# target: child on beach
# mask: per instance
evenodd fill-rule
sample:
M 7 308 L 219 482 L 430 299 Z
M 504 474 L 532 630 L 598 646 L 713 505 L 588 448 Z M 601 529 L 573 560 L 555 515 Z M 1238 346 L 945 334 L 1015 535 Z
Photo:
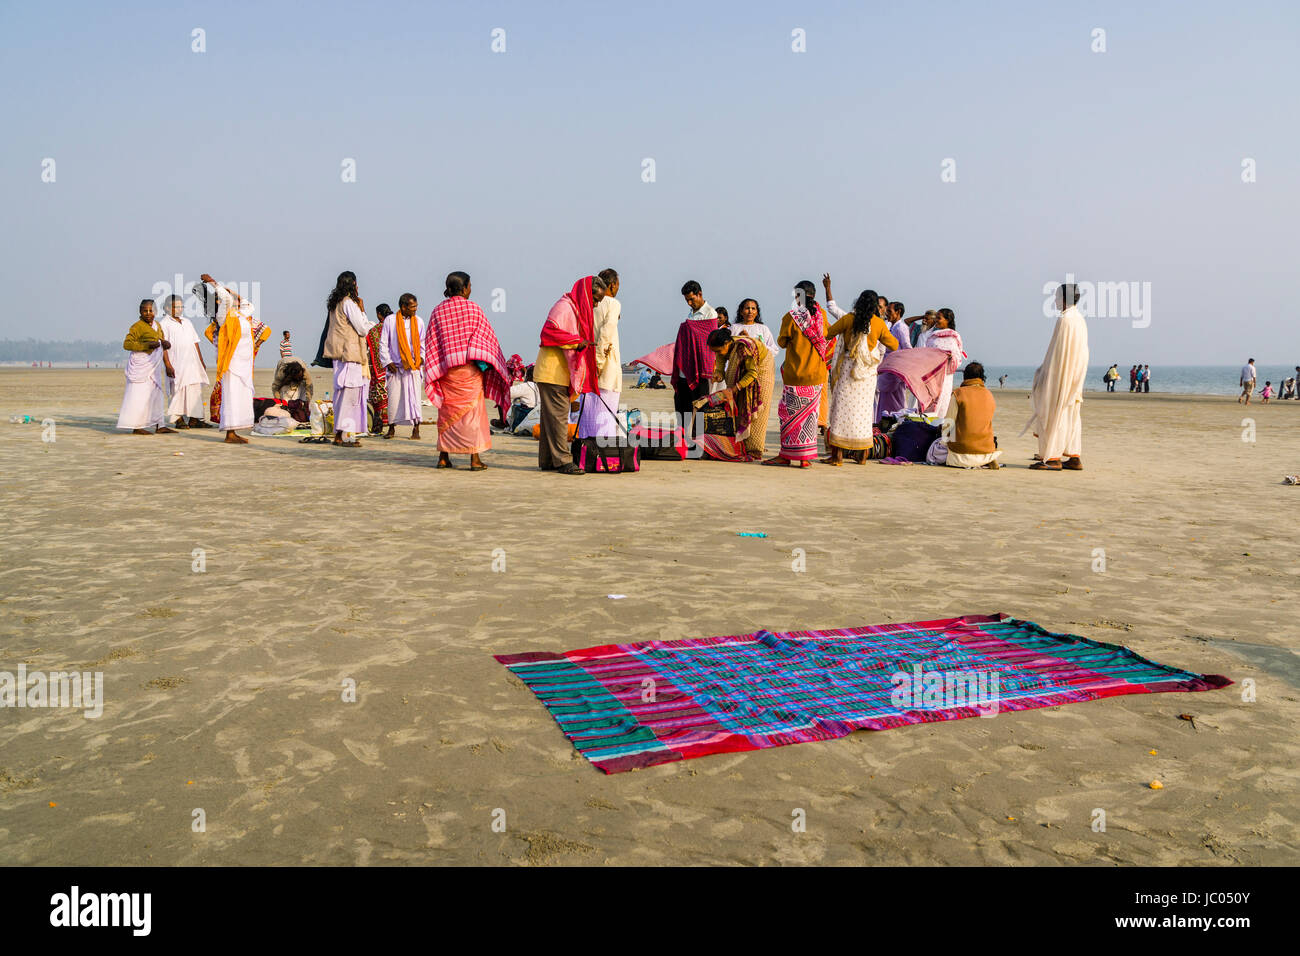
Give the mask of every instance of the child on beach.
M 1273 390 L 1271 386 L 1271 381 L 1266 381 L 1265 386 L 1261 391 L 1260 395 L 1262 404 L 1268 404 L 1273 394 Z

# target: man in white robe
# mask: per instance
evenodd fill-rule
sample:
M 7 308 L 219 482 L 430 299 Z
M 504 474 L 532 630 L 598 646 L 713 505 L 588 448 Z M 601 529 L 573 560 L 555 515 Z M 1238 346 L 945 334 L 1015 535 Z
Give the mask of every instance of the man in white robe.
M 163 333 L 169 344 L 168 357 L 175 373 L 171 380 L 172 394 L 167 411 L 168 418 L 179 428 L 211 428 L 203 419 L 203 386 L 210 383 L 199 345 L 199 337 L 190 320 L 183 315 L 183 298 L 174 294 L 165 303 L 167 312 L 161 322 Z
M 153 300 L 141 300 L 139 308 L 139 318 L 131 327 L 124 341 L 124 347 L 129 353 L 125 369 L 125 389 L 116 428 L 131 431 L 135 434 L 150 434 L 147 428 L 155 428 L 156 433 L 173 433 L 173 429 L 164 426 L 165 388 L 164 380 L 172 371 L 167 355 L 168 344 L 160 326 L 155 320 L 155 310 Z
M 424 328 L 418 315 L 418 300 L 412 293 L 404 293 L 399 299 L 399 310 L 384 318 L 379 340 L 379 356 L 381 365 L 386 369 L 387 408 L 386 416 L 389 429 L 383 438 L 390 439 L 394 437 L 397 424 L 412 424 L 411 440 L 419 440 L 424 390 L 422 345 Z M 406 354 L 402 349 L 403 339 L 406 345 Z
M 1076 306 L 1080 295 L 1076 284 L 1064 284 L 1057 289 L 1057 306 L 1061 311 L 1043 362 L 1035 372 L 1030 396 L 1031 416 L 1022 433 L 1031 429 L 1038 440 L 1038 460 L 1030 467 L 1039 470 L 1081 470 L 1081 408 L 1089 358 L 1086 322 Z

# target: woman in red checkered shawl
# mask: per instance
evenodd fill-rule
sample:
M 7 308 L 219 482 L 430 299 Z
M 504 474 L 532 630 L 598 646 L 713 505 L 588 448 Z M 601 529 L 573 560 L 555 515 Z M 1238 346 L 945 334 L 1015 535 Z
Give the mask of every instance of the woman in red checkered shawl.
M 438 409 L 438 468 L 452 468 L 451 454 L 469 454 L 471 471 L 480 471 L 486 468 L 480 457 L 481 452 L 491 447 L 486 399 L 490 399 L 501 408 L 509 408 L 509 381 L 505 359 L 495 332 L 480 307 L 469 300 L 471 285 L 469 274 L 458 271 L 447 275 L 444 300 L 434 309 L 426 328 L 424 346 L 425 390 L 430 400 Z

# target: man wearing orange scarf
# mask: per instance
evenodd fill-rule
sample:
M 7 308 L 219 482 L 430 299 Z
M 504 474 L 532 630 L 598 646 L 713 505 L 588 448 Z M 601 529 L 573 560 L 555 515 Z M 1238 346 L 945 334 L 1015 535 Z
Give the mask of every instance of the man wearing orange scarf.
M 423 326 L 417 314 L 418 302 L 415 294 L 405 293 L 399 298 L 399 310 L 384 319 L 379 338 L 379 355 L 381 364 L 386 370 L 387 398 L 386 417 L 389 428 L 383 438 L 390 439 L 394 437 L 397 424 L 408 424 L 412 426 L 411 440 L 419 440 L 422 414 L 423 380 L 423 359 L 422 350 Z
M 202 282 L 212 285 L 225 312 L 217 332 L 210 326 L 206 334 L 217 346 L 217 377 L 221 392 L 219 428 L 226 432 L 226 443 L 247 444 L 247 439 L 237 434 L 237 429 L 251 429 L 254 423 L 253 404 L 253 365 L 255 346 L 270 336 L 270 328 L 263 325 L 255 340 L 252 324 L 252 306 L 233 290 L 222 286 L 206 273 L 201 276 Z

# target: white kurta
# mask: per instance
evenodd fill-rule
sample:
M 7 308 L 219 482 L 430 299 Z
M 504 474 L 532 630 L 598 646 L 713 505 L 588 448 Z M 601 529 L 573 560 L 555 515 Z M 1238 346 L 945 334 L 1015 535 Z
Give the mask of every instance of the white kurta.
M 350 434 L 369 432 L 366 409 L 370 381 L 364 364 L 334 359 L 334 386 L 333 399 L 335 430 Z M 364 338 L 375 325 L 352 299 L 343 299 L 339 306 L 357 334 Z
M 872 449 L 875 400 L 881 346 L 867 351 L 868 334 L 855 337 L 852 352 L 846 335 L 844 344 L 845 354 L 837 368 L 840 374 L 833 385 L 826 442 L 842 449 L 857 451 Z
M 1057 322 L 1043 362 L 1035 372 L 1030 394 L 1031 416 L 1021 435 L 1030 430 L 1037 434 L 1039 454 L 1043 461 L 1081 454 L 1081 408 L 1089 358 L 1086 321 L 1075 305 L 1062 312 Z
M 203 362 L 197 351 L 198 335 L 189 319 L 183 316 L 177 319 L 167 315 L 162 320 L 163 333 L 171 345 L 168 356 L 175 373 L 172 383 L 172 396 L 168 409 L 168 416 L 173 419 L 187 417 L 199 419 L 203 417 L 202 387 L 210 382 Z
M 163 361 L 164 350 L 161 346 L 150 352 L 130 352 L 125 367 L 125 388 L 117 428 L 128 430 L 152 428 L 163 424 L 165 398 L 164 387 L 165 369 Z M 152 324 L 155 330 L 162 331 L 156 321 Z
M 594 308 L 594 331 L 596 360 L 598 367 L 598 388 L 605 393 L 620 393 L 622 385 L 622 368 L 618 324 L 621 314 L 621 305 L 613 296 L 607 296 Z
M 227 370 L 221 380 L 221 400 L 219 428 L 226 431 L 252 428 L 254 423 L 253 406 L 254 391 L 253 376 L 254 344 L 250 321 L 242 311 L 228 313 L 227 321 L 239 322 L 240 338 L 236 345 Z
M 770 328 L 764 324 L 757 321 L 751 324 L 735 323 L 730 326 L 733 336 L 746 335 L 758 341 L 775 357 L 779 351 L 775 338 Z
M 386 370 L 387 408 L 387 424 L 419 424 L 422 417 L 422 400 L 424 393 L 423 368 L 405 369 L 402 364 L 397 325 L 399 319 L 405 324 L 409 334 L 409 320 L 395 313 L 385 317 L 379 339 L 379 358 L 381 364 Z M 413 318 L 417 329 L 415 342 L 407 342 L 413 353 L 412 358 L 422 363 L 423 324 L 417 315 Z
M 941 391 L 933 413 L 939 419 L 945 418 L 950 404 L 954 383 L 955 370 L 965 356 L 960 337 L 954 332 L 948 334 L 950 330 L 932 329 L 919 341 L 920 347 L 938 348 L 949 352 L 950 356 Z

